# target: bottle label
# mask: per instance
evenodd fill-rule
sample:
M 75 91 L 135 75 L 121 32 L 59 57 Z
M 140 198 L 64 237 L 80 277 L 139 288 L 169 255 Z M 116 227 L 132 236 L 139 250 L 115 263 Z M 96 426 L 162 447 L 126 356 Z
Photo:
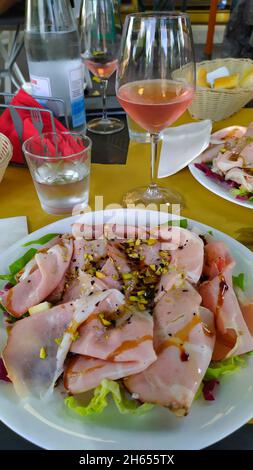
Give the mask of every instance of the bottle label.
M 50 80 L 49 78 L 45 77 L 41 77 L 33 75 L 30 75 L 30 78 L 32 86 L 32 91 L 34 95 L 42 96 L 47 97 L 51 97 L 52 95 Z
M 81 126 L 85 124 L 85 113 L 84 96 L 83 87 L 84 81 L 82 64 L 77 68 L 73 69 L 69 71 L 69 82 L 71 101 L 72 119 L 72 123 L 73 127 L 77 127 Z

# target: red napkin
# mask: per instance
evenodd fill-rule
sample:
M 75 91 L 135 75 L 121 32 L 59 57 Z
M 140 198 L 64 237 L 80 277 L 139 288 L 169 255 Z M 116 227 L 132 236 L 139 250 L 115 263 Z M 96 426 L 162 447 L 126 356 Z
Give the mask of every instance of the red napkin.
M 9 138 L 13 146 L 13 156 L 11 161 L 17 163 L 24 163 L 24 159 L 20 142 L 11 117 L 8 107 L 0 117 L 0 131 Z M 39 135 L 32 122 L 30 112 L 29 110 L 17 109 L 18 112 L 23 122 L 23 133 L 22 140 L 24 141 L 35 135 Z M 12 100 L 10 104 L 22 106 L 34 107 L 43 109 L 43 107 L 31 96 L 21 89 Z M 42 132 L 52 132 L 51 119 L 49 113 L 41 113 L 41 115 L 44 125 Z M 55 124 L 56 132 L 67 132 L 68 130 L 55 118 Z M 75 152 L 80 151 L 80 145 L 77 149 L 77 144 L 73 145 L 76 140 L 72 139 L 71 146 Z M 67 155 L 68 151 L 64 144 L 62 151 L 62 155 Z

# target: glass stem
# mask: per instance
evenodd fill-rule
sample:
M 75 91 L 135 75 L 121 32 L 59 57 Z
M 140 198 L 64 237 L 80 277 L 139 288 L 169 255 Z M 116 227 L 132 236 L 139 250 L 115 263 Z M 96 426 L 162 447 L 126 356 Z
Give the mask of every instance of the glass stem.
M 102 118 L 103 120 L 107 120 L 107 116 L 106 101 L 107 92 L 108 80 L 102 80 Z
M 152 134 L 151 132 L 150 136 L 151 140 L 151 180 L 150 187 L 153 188 L 157 187 L 157 185 L 155 181 L 156 178 L 158 173 L 158 149 L 159 135 L 158 133 Z

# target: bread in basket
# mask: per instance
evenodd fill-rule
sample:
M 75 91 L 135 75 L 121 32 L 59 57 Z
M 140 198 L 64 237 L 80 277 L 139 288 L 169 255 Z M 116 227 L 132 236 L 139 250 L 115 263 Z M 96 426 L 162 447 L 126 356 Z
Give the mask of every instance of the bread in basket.
M 192 117 L 198 119 L 210 119 L 213 121 L 218 121 L 226 118 L 237 112 L 249 102 L 253 99 L 253 85 L 241 87 L 240 82 L 238 87 L 229 89 L 221 88 L 218 89 L 202 87 L 197 86 L 196 93 L 192 103 L 189 107 L 189 111 Z M 229 71 L 231 75 L 239 74 L 240 78 L 244 76 L 250 68 L 253 72 L 253 60 L 247 59 L 239 59 L 227 58 L 201 62 L 197 64 L 197 72 L 199 68 L 205 69 L 209 72 L 213 71 L 220 67 L 225 66 Z

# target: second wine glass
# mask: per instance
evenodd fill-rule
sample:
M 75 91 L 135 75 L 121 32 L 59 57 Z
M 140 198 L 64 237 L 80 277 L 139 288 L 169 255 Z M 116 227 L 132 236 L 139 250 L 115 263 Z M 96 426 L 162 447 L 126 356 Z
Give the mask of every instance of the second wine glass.
M 121 131 L 124 127 L 123 122 L 118 119 L 107 116 L 106 103 L 106 96 L 109 77 L 116 71 L 118 53 L 120 41 L 120 36 L 117 31 L 115 21 L 115 16 L 113 0 L 84 0 L 81 11 L 80 22 L 82 53 L 83 60 L 88 69 L 102 82 L 102 92 L 103 96 L 102 117 L 90 120 L 87 125 L 87 129 L 93 133 L 102 134 L 110 134 Z

